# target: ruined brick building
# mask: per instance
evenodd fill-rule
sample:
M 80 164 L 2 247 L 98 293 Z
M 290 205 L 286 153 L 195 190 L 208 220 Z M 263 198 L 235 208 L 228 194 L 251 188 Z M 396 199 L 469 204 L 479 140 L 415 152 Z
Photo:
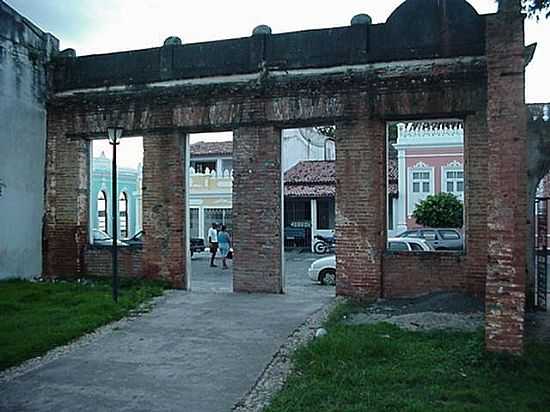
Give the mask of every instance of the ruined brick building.
M 89 248 L 89 184 L 90 140 L 104 138 L 108 126 L 124 127 L 125 136 L 143 136 L 143 227 L 146 234 L 142 251 L 127 251 L 122 260 L 125 273 L 169 280 L 175 288 L 189 286 L 187 188 L 188 133 L 234 130 L 233 161 L 234 292 L 283 293 L 281 131 L 285 128 L 336 125 L 336 178 L 337 294 L 362 299 L 417 295 L 440 290 L 461 291 L 486 297 L 486 341 L 488 350 L 522 352 L 523 322 L 527 292 L 528 176 L 528 110 L 524 100 L 526 59 L 524 51 L 523 18 L 515 2 L 503 2 L 497 14 L 480 15 L 464 0 L 407 0 L 382 24 L 372 24 L 367 15 L 356 15 L 350 26 L 273 35 L 267 26 L 258 26 L 250 37 L 195 44 L 181 44 L 173 39 L 160 48 L 80 57 L 66 51 L 51 62 L 47 122 L 44 245 L 44 274 L 69 277 L 92 273 L 100 256 Z M 462 253 L 390 253 L 386 251 L 387 123 L 423 119 L 456 119 L 464 123 L 464 187 L 466 252 Z

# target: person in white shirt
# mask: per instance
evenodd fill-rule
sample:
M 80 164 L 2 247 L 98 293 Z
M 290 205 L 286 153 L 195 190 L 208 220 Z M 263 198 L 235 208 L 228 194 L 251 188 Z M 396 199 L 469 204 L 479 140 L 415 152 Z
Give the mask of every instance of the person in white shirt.
M 209 246 L 211 254 L 210 267 L 217 267 L 214 263 L 214 261 L 218 248 L 217 227 L 217 226 L 216 222 L 212 223 L 212 227 L 208 230 L 208 238 Z

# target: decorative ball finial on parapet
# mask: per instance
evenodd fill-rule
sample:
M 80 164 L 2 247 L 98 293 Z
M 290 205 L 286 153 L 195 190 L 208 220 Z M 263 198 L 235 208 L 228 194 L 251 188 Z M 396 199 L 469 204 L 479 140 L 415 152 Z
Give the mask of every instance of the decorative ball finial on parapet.
M 372 18 L 367 14 L 356 14 L 351 20 L 351 25 L 371 25 L 372 23 Z
M 163 45 L 166 46 L 175 46 L 182 45 L 182 41 L 180 37 L 175 36 L 171 36 L 167 38 L 166 38 Z
M 257 25 L 253 30 L 252 35 L 268 35 L 272 34 L 272 30 L 270 26 L 266 25 Z

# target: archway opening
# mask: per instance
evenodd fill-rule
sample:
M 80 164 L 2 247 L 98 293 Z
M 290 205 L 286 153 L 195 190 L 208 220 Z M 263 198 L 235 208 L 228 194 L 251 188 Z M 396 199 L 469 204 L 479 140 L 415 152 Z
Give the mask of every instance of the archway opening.
M 186 204 L 187 212 L 188 254 L 191 264 L 187 265 L 188 285 L 189 290 L 233 292 L 232 253 L 233 227 L 232 211 L 233 167 L 233 132 L 219 132 L 217 133 L 197 133 L 188 135 L 187 185 Z
M 90 153 L 90 217 L 89 221 L 90 235 L 90 243 L 96 246 L 107 246 L 112 243 L 113 229 L 112 219 L 113 199 L 116 203 L 117 228 L 120 247 L 130 246 L 141 247 L 143 242 L 142 229 L 142 209 L 143 137 L 123 137 L 117 148 L 117 194 L 112 194 L 112 148 L 107 139 L 96 139 L 91 142 Z
M 334 296 L 337 279 L 336 264 L 336 162 L 335 126 L 326 126 L 283 129 L 281 133 L 282 154 L 281 165 L 283 177 L 283 231 L 284 291 L 291 294 L 296 292 L 322 296 Z

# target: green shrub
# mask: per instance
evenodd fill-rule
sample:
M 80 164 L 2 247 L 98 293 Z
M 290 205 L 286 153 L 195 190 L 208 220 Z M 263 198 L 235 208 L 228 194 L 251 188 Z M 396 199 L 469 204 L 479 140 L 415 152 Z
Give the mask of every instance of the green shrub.
M 418 204 L 413 214 L 413 216 L 418 224 L 428 227 L 443 228 L 441 227 L 454 228 L 461 228 L 463 225 L 463 204 L 454 194 L 442 192 L 434 195 L 430 195 L 424 200 Z

